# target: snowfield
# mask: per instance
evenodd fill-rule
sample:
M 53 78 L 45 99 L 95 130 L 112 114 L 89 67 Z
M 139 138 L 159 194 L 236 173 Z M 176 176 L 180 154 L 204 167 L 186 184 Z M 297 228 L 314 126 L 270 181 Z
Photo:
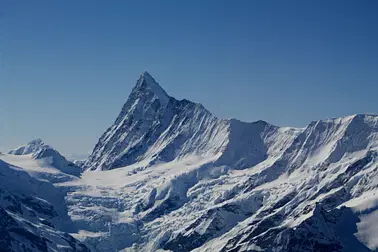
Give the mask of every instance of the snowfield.
M 148 73 L 144 71 L 115 122 L 100 138 L 92 153 L 84 163 L 71 163 L 51 147 L 37 140 L 0 156 L 0 215 L 11 218 L 6 227 L 8 238 L 0 238 L 0 246 L 12 251 L 23 251 L 19 244 L 29 236 L 9 228 L 18 225 L 28 230 L 27 222 L 51 242 L 44 242 L 34 237 L 28 244 L 29 251 L 41 251 L 45 243 L 48 251 L 89 251 L 266 251 L 270 252 L 299 251 L 378 251 L 378 115 L 359 115 L 316 121 L 301 129 L 275 126 L 263 121 L 248 123 L 233 119 L 227 120 L 215 117 L 201 105 L 185 100 L 179 101 L 169 96 Z M 27 214 L 25 208 L 35 213 Z

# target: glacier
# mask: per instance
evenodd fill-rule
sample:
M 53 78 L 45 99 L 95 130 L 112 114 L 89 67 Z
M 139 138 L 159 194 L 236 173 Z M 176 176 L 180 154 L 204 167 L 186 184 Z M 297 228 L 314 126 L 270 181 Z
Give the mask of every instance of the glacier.
M 309 251 L 378 251 L 378 229 L 375 224 L 378 218 L 378 116 L 364 114 L 314 121 L 304 128 L 280 127 L 261 121 L 248 123 L 233 119 L 220 119 L 199 104 L 186 100 L 178 100 L 168 95 L 148 72 L 143 72 L 115 121 L 101 136 L 92 153 L 84 162 L 68 162 L 57 150 L 38 139 L 0 156 L 1 186 L 0 213 L 6 223 L 1 225 L 7 234 L 0 242 L 0 246 L 12 251 L 24 251 L 20 244 L 24 244 L 31 251 L 73 251 L 266 251 L 270 252 Z M 16 226 L 23 232 L 12 232 Z M 30 239 L 29 233 L 33 233 L 37 236 Z

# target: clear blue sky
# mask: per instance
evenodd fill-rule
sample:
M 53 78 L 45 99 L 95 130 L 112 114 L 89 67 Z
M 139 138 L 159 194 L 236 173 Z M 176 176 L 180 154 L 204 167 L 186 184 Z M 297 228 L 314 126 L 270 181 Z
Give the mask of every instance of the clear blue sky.
M 98 1 L 88 0 L 72 1 L 24 1 L 0 0 L 0 86 L 1 90 L 0 109 L 0 149 L 5 150 L 39 137 L 66 154 L 90 152 L 104 130 L 112 124 L 136 81 L 143 70 L 149 71 L 167 92 L 178 99 L 185 98 L 201 103 L 216 115 L 226 118 L 232 117 L 247 121 L 262 120 L 278 125 L 303 127 L 313 120 L 359 113 L 378 113 L 378 1 L 373 0 L 257 1 L 252 0 L 226 1 L 218 0 L 164 1 Z

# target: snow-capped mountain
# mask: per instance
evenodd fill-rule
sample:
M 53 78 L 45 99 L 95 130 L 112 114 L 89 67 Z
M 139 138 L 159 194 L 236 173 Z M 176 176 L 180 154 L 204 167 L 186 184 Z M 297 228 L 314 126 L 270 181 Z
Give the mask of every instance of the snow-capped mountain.
M 40 139 L 36 139 L 31 141 L 28 143 L 29 144 L 23 145 L 15 149 L 9 151 L 8 154 L 17 155 L 27 155 L 35 153 L 44 148 L 49 147 Z
M 190 156 L 212 157 L 219 156 L 218 165 L 232 165 L 236 168 L 243 168 L 252 166 L 266 159 L 268 154 L 279 155 L 280 150 L 285 148 L 294 138 L 298 131 L 294 129 L 283 129 L 261 121 L 254 123 L 246 123 L 235 120 L 226 120 L 215 117 L 201 105 L 185 100 L 179 101 L 169 96 L 147 72 L 143 72 L 114 124 L 103 134 L 85 165 L 92 170 L 107 170 L 125 166 L 144 160 L 149 166 L 157 162 L 167 162 Z
M 41 167 L 47 166 L 51 166 L 67 174 L 78 176 L 81 174 L 81 168 L 72 162 L 65 159 L 57 150 L 50 146 L 45 144 L 41 139 L 35 139 L 26 144 L 8 152 L 8 154 L 15 155 L 30 155 L 34 159 L 39 161 Z
M 254 251 L 281 252 L 334 251 L 378 251 L 377 227 L 378 211 L 378 115 L 357 115 L 311 122 L 307 127 L 301 129 L 275 126 L 263 121 L 248 123 L 233 119 L 229 120 L 217 118 L 201 105 L 185 100 L 180 101 L 170 97 L 148 73 L 144 72 L 137 82 L 114 124 L 101 136 L 92 153 L 82 166 L 87 170 L 77 177 L 56 166 L 58 162 L 43 163 L 46 157 L 55 156 L 45 149 L 30 147 L 0 156 L 9 167 L 19 167 L 35 181 L 50 185 L 60 198 L 54 201 L 46 196 L 38 196 L 56 208 L 60 206 L 63 210 L 59 215 L 66 225 L 56 225 L 58 233 L 70 229 L 69 233 L 93 251 Z M 1 202 L 6 214 L 12 214 L 12 208 L 6 208 L 8 203 Z
M 226 122 L 215 117 L 202 106 L 186 100 L 179 101 L 169 96 L 165 92 L 148 73 L 144 72 L 133 89 L 121 112 L 113 125 L 103 134 L 85 165 L 92 170 L 107 170 L 132 164 L 142 160 L 150 164 L 160 161 L 165 162 L 173 160 L 177 157 L 181 157 L 189 154 L 214 155 L 220 152 L 223 144 L 227 141 L 226 136 L 228 128 Z

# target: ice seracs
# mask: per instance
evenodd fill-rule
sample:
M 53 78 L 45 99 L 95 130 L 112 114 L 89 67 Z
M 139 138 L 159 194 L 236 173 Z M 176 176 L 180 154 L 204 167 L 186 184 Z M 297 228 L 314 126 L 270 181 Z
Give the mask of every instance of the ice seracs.
M 22 251 L 41 252 L 56 251 L 79 252 L 89 252 L 90 250 L 82 243 L 67 233 L 74 232 L 75 228 L 67 214 L 64 199 L 64 194 L 50 183 L 38 180 L 29 175 L 25 170 L 0 160 L 0 228 L 1 232 L 0 241 L 0 251 Z M 5 155 L 0 158 L 7 158 Z

